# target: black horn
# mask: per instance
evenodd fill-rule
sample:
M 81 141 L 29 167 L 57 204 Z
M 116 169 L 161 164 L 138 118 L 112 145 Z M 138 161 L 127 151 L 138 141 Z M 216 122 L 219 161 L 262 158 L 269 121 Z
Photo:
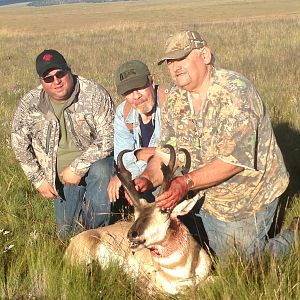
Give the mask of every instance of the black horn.
M 130 150 L 124 150 L 119 153 L 119 154 L 117 158 L 117 176 L 120 180 L 123 186 L 130 197 L 134 206 L 139 208 L 140 204 L 140 200 L 141 196 L 139 192 L 135 189 L 135 186 L 132 180 L 132 176 L 130 172 L 126 169 L 123 163 L 123 155 L 126 153 L 132 151 Z
M 165 165 L 162 161 L 161 165 L 161 169 L 163 174 L 163 181 L 158 195 L 160 195 L 164 193 L 169 187 L 175 171 L 176 155 L 174 147 L 168 144 L 167 144 L 162 147 L 169 149 L 170 155 L 170 157 L 168 165 Z
M 182 171 L 183 175 L 187 174 L 189 172 L 191 165 L 191 156 L 188 150 L 184 148 L 179 148 L 178 150 L 179 152 L 183 152 L 185 155 L 185 164 L 182 168 Z

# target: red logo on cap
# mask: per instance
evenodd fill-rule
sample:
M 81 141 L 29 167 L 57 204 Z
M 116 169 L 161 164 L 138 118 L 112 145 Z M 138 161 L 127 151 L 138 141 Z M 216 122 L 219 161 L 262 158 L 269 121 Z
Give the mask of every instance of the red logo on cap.
M 43 60 L 46 61 L 50 61 L 53 57 L 54 56 L 50 54 L 46 54 L 43 56 Z

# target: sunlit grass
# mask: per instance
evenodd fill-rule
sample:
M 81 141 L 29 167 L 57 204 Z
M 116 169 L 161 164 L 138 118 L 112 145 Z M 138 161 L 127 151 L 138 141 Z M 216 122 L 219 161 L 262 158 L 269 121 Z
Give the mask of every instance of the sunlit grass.
M 0 299 L 172 299 L 166 296 L 147 295 L 143 285 L 138 285 L 124 275 L 117 266 L 106 272 L 95 267 L 91 270 L 71 269 L 62 262 L 63 254 L 66 244 L 56 237 L 52 202 L 41 198 L 26 179 L 16 162 L 10 146 L 10 122 L 18 99 L 38 83 L 35 68 L 35 56 L 45 48 L 54 48 L 62 52 L 67 58 L 74 72 L 102 84 L 111 94 L 116 104 L 120 102 L 114 84 L 114 72 L 118 65 L 128 59 L 140 59 L 147 63 L 158 82 L 170 82 L 165 65 L 159 67 L 155 64 L 163 51 L 165 38 L 176 30 L 186 28 L 196 29 L 203 34 L 215 54 L 218 66 L 238 71 L 253 81 L 269 109 L 278 142 L 282 150 L 291 178 L 291 183 L 285 197 L 287 205 L 283 228 L 288 225 L 294 215 L 300 215 L 300 92 L 299 88 L 300 68 L 300 5 L 298 0 L 274 1 L 224 1 L 220 0 L 204 1 L 155 0 L 122 3 L 86 4 L 36 8 L 23 7 L 13 8 L 0 8 L 0 165 Z M 216 265 L 215 280 L 187 291 L 180 299 L 296 299 L 299 294 L 299 251 L 296 245 L 289 255 L 277 263 L 267 260 L 257 266 L 249 265 L 235 257 L 229 265 Z M 10 233 L 2 236 L 1 229 Z

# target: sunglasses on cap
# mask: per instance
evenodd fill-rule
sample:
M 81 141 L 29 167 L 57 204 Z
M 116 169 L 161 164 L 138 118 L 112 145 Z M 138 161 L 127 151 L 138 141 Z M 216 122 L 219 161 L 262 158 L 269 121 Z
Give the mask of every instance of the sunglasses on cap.
M 60 70 L 58 71 L 53 75 L 48 76 L 40 78 L 46 83 L 52 83 L 54 81 L 54 77 L 57 77 L 55 78 L 60 79 L 64 77 L 68 72 L 68 70 Z

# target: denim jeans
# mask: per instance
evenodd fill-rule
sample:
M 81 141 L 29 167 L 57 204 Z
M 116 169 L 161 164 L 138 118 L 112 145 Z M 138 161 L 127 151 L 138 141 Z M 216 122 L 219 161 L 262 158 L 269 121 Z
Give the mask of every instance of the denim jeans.
M 107 186 L 112 176 L 113 168 L 113 157 L 108 157 L 97 161 L 92 164 L 88 172 L 77 186 L 69 185 L 56 185 L 60 195 L 54 202 L 55 213 L 57 230 L 60 238 L 64 239 L 82 229 L 89 229 L 108 225 L 110 217 L 110 203 L 107 192 Z
M 272 224 L 278 203 L 278 198 L 271 203 L 263 208 L 254 215 L 239 221 L 224 222 L 217 219 L 202 209 L 195 215 L 201 217 L 205 231 L 207 235 L 210 248 L 212 249 L 220 260 L 223 260 L 236 253 L 246 258 L 255 257 L 267 252 L 277 259 L 288 251 L 294 241 L 294 232 L 288 229 L 284 230 L 273 238 L 268 239 L 268 232 Z

